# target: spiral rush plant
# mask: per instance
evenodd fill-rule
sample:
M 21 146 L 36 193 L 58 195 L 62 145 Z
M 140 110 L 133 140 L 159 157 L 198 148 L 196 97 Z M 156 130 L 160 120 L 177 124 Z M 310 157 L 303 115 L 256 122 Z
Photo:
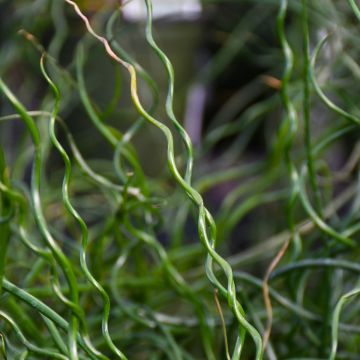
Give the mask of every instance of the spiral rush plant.
M 360 156 L 358 137 L 360 118 L 356 97 L 360 68 L 355 59 L 358 54 L 359 8 L 355 1 L 314 3 L 306 0 L 235 2 L 235 6 L 247 6 L 247 16 L 241 16 L 222 42 L 220 48 L 193 80 L 194 84 L 213 84 L 244 52 L 261 64 L 266 53 L 267 71 L 236 90 L 210 118 L 200 145 L 195 148 L 177 111 L 176 70 L 154 33 L 151 0 L 144 0 L 147 15 L 141 39 L 151 61 L 142 63 L 125 43 L 132 24 L 122 21 L 122 7 L 86 2 L 41 0 L 8 5 L 12 12 L 6 24 L 11 32 L 18 32 L 17 38 L 4 38 L 0 48 L 1 136 L 0 159 L 0 359 L 74 359 L 357 359 L 360 324 L 356 321 L 358 285 L 359 176 L 358 167 Z M 276 44 L 267 44 L 256 31 L 265 18 L 276 34 Z M 152 137 L 164 160 L 160 165 L 143 150 Z M 166 75 L 165 91 L 156 75 L 160 70 Z M 23 73 L 16 77 L 16 65 Z

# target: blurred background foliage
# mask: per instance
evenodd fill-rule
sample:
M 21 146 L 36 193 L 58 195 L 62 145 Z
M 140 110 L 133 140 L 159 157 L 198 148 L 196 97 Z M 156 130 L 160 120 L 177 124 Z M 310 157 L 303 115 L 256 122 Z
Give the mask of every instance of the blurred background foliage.
M 122 358 L 115 345 L 130 359 L 221 359 L 230 358 L 255 359 L 359 359 L 359 301 L 343 304 L 357 294 L 359 274 L 359 138 L 360 111 L 358 101 L 360 88 L 359 45 L 360 18 L 355 1 L 335 0 L 308 1 L 292 0 L 205 0 L 188 9 L 180 0 L 154 2 L 154 39 L 172 62 L 175 71 L 174 112 L 192 140 L 195 149 L 192 185 L 202 196 L 217 225 L 216 251 L 233 267 L 237 298 L 248 321 L 257 329 L 265 344 L 262 349 L 241 331 L 229 298 L 218 296 L 211 282 L 206 249 L 198 238 L 198 209 L 192 205 L 167 166 L 167 145 L 160 131 L 140 117 L 130 98 L 130 80 L 126 70 L 110 58 L 99 41 L 90 36 L 74 8 L 61 0 L 0 0 L 0 76 L 2 80 L 0 103 L 0 211 L 0 274 L 3 285 L 0 309 L 1 358 L 16 359 L 59 358 Z M 180 133 L 166 112 L 169 78 L 163 63 L 146 40 L 146 7 L 142 2 L 130 9 L 131 2 L 85 0 L 76 2 L 97 32 L 106 38 L 117 55 L 134 65 L 138 74 L 139 94 L 145 110 L 170 128 L 174 136 L 176 165 L 184 175 L 189 159 Z M 64 201 L 64 159 L 52 138 L 50 116 L 54 106 L 54 94 L 39 66 L 43 54 L 46 72 L 61 93 L 55 136 L 70 158 L 72 171 L 68 190 L 71 203 L 88 227 L 88 244 L 84 243 L 84 229 Z M 23 121 L 17 100 L 33 118 L 41 141 L 37 150 Z M 46 230 L 52 236 L 77 280 L 77 300 L 64 266 L 50 245 Z M 34 203 L 34 150 L 41 158 L 39 169 L 41 205 Z M 220 265 L 211 266 L 220 283 L 228 284 Z M 78 356 L 70 351 L 71 340 L 79 343 Z M 79 258 L 84 252 L 90 276 Z M 93 284 L 91 276 L 102 285 L 104 293 Z M 54 311 L 52 317 L 40 306 L 46 305 Z M 108 315 L 106 309 L 107 295 L 112 305 Z M 87 334 L 96 350 L 86 344 Z M 143 13 L 135 13 L 136 6 L 143 7 Z M 104 327 L 109 315 L 109 333 Z M 54 314 L 68 322 L 63 324 Z M 44 212 L 43 225 L 39 213 Z

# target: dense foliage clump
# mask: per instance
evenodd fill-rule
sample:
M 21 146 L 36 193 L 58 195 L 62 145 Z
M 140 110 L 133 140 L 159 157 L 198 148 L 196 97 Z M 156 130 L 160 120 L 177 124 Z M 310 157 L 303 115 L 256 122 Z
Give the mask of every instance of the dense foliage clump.
M 145 22 L 132 22 L 123 15 L 124 4 L 96 1 L 48 0 L 26 1 L 0 1 L 0 359 L 259 359 L 358 359 L 360 324 L 358 320 L 360 200 L 359 173 L 360 148 L 358 139 L 360 120 L 358 101 L 360 66 L 357 62 L 359 53 L 360 11 L 356 1 L 306 0 L 203 1 L 203 16 L 195 20 L 153 20 L 151 0 L 144 0 Z

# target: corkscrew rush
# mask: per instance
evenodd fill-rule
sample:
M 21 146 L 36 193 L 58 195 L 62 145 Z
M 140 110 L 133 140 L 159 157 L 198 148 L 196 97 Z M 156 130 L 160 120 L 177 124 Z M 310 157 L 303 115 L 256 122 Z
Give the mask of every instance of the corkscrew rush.
M 214 22 L 201 23 L 203 16 L 179 33 L 179 23 L 153 23 L 151 2 L 143 0 L 144 20 L 134 23 L 126 17 L 128 2 L 43 1 L 33 3 L 15 0 L 17 16 L 9 16 L 0 50 L 2 55 L 0 93 L 0 201 L 0 358 L 106 360 L 148 356 L 178 360 L 205 359 L 234 359 L 356 358 L 356 337 L 360 332 L 356 318 L 359 293 L 357 250 L 360 233 L 359 210 L 360 119 L 356 96 L 360 75 L 358 61 L 359 6 L 355 0 L 322 2 L 275 0 L 230 5 L 244 7 L 246 16 L 234 13 L 234 21 L 224 35 L 211 33 L 224 18 L 214 13 Z M 192 36 L 205 26 L 211 29 L 209 36 L 219 42 L 204 67 L 211 69 L 211 84 L 197 76 L 203 69 L 196 65 L 191 77 L 214 89 L 207 100 L 201 144 L 193 151 L 178 111 L 184 101 L 185 65 L 201 48 L 192 48 L 204 39 Z M 254 62 L 266 65 L 266 73 L 243 83 L 237 76 Z M 230 73 L 234 87 L 225 94 L 221 79 Z M 228 6 L 219 1 L 204 4 L 203 11 Z M 217 60 L 226 52 L 234 60 L 231 66 Z M 180 36 L 181 40 L 191 36 L 194 43 L 167 43 Z M 20 28 L 18 40 L 8 39 L 6 33 Z M 246 50 L 257 48 L 266 58 Z M 173 67 L 166 53 L 180 63 Z M 36 25 L 50 15 L 41 29 Z M 166 43 L 166 52 L 158 46 Z
M 247 331 L 254 341 L 256 348 L 256 360 L 262 359 L 262 342 L 261 337 L 257 330 L 246 320 L 243 308 L 237 298 L 235 285 L 232 268 L 215 250 L 216 242 L 216 226 L 211 215 L 205 206 L 201 196 L 181 175 L 177 167 L 175 160 L 173 135 L 168 127 L 150 115 L 143 107 L 138 96 L 137 87 L 137 74 L 134 66 L 126 62 L 115 54 L 106 38 L 101 36 L 94 31 L 88 19 L 82 12 L 76 3 L 70 0 L 64 0 L 73 7 L 75 11 L 85 24 L 88 32 L 99 41 L 102 43 L 108 55 L 115 61 L 127 69 L 130 75 L 131 87 L 131 98 L 139 114 L 143 117 L 150 123 L 162 131 L 166 138 L 167 142 L 167 157 L 169 168 L 176 182 L 184 191 L 191 200 L 198 208 L 198 228 L 200 238 L 208 253 L 206 264 L 206 272 L 210 281 L 218 290 L 221 295 L 226 298 L 229 306 L 241 326 L 240 333 L 236 343 L 232 358 L 239 359 L 242 351 L 245 335 Z M 227 278 L 227 282 L 226 286 L 221 284 L 214 273 L 213 268 L 213 261 L 215 261 L 222 269 Z M 148 3 L 148 12 L 151 12 L 151 7 Z
M 284 119 L 278 135 L 279 139 L 278 143 L 282 145 L 284 149 L 285 161 L 291 185 L 290 193 L 286 211 L 287 215 L 287 222 L 292 237 L 284 242 L 277 255 L 270 264 L 264 278 L 263 287 L 263 293 L 264 301 L 267 312 L 267 326 L 263 336 L 263 345 L 265 349 L 270 338 L 273 317 L 271 301 L 269 295 L 268 282 L 272 272 L 283 257 L 291 242 L 298 256 L 301 248 L 301 242 L 299 234 L 296 229 L 294 218 L 294 210 L 299 191 L 298 180 L 299 176 L 295 165 L 293 161 L 291 152 L 294 138 L 296 137 L 298 126 L 298 120 L 294 105 L 289 94 L 289 84 L 292 75 L 294 64 L 294 54 L 287 40 L 285 30 L 285 23 L 288 5 L 287 0 L 281 0 L 277 18 L 277 30 L 285 62 L 281 86 L 281 97 L 285 113 Z
M 76 278 L 71 264 L 62 251 L 49 231 L 44 217 L 40 198 L 41 178 L 42 158 L 40 144 L 40 135 L 36 126 L 33 120 L 22 105 L 2 80 L 0 78 L 0 88 L 19 114 L 30 132 L 34 147 L 34 160 L 32 169 L 31 188 L 32 201 L 36 220 L 43 237 L 51 251 L 56 261 L 62 269 L 69 285 L 71 296 L 71 301 L 74 305 L 78 303 L 78 290 Z M 73 313 L 69 325 L 68 340 L 70 352 L 69 355 L 71 360 L 75 360 L 77 357 L 77 343 L 76 338 L 79 324 L 77 316 Z
M 55 103 L 53 113 L 50 122 L 50 137 L 55 147 L 61 155 L 65 165 L 65 173 L 63 181 L 62 191 L 64 204 L 69 213 L 70 213 L 80 226 L 82 234 L 82 238 L 80 250 L 80 261 L 81 267 L 88 281 L 94 286 L 101 297 L 104 305 L 102 325 L 102 330 L 106 343 L 114 354 L 121 359 L 126 359 L 125 355 L 114 345 L 109 334 L 108 323 L 110 311 L 110 300 L 108 294 L 96 279 L 92 275 L 88 267 L 86 257 L 88 242 L 88 232 L 87 225 L 72 205 L 70 201 L 69 192 L 69 184 L 71 176 L 71 165 L 70 160 L 66 152 L 56 137 L 55 126 L 56 118 L 58 114 L 60 99 L 60 93 L 55 85 L 50 78 L 46 71 L 44 63 L 45 56 L 43 55 L 41 59 L 41 69 L 44 76 L 53 91 L 55 98 Z

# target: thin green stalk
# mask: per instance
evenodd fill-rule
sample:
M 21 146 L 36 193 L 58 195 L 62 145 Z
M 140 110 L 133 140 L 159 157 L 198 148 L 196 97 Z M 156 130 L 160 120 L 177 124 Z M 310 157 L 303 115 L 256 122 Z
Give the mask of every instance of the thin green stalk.
M 131 95 L 134 105 L 141 116 L 142 116 L 150 123 L 159 129 L 165 135 L 167 142 L 167 150 L 168 164 L 173 177 L 190 199 L 198 208 L 198 228 L 200 239 L 208 251 L 208 255 L 206 264 L 207 268 L 207 274 L 211 282 L 228 301 L 229 306 L 232 310 L 238 321 L 250 334 L 256 345 L 256 360 L 262 359 L 262 352 L 261 337 L 257 331 L 245 318 L 243 309 L 237 299 L 232 269 L 230 265 L 215 251 L 216 235 L 216 227 L 211 215 L 204 205 L 201 195 L 187 183 L 185 179 L 180 174 L 176 165 L 174 153 L 174 143 L 172 134 L 169 128 L 150 115 L 143 107 L 138 96 L 137 87 L 137 75 L 134 67 L 120 58 L 114 53 L 106 39 L 94 32 L 88 20 L 83 14 L 77 5 L 72 0 L 66 0 L 69 4 L 73 6 L 76 12 L 84 22 L 89 33 L 102 43 L 109 56 L 128 70 L 131 82 Z M 218 281 L 213 272 L 212 267 L 213 260 L 222 268 L 227 279 L 226 288 Z M 233 357 L 235 359 L 240 357 L 241 347 L 237 343 Z M 242 339 L 244 335 L 242 331 L 240 335 Z

